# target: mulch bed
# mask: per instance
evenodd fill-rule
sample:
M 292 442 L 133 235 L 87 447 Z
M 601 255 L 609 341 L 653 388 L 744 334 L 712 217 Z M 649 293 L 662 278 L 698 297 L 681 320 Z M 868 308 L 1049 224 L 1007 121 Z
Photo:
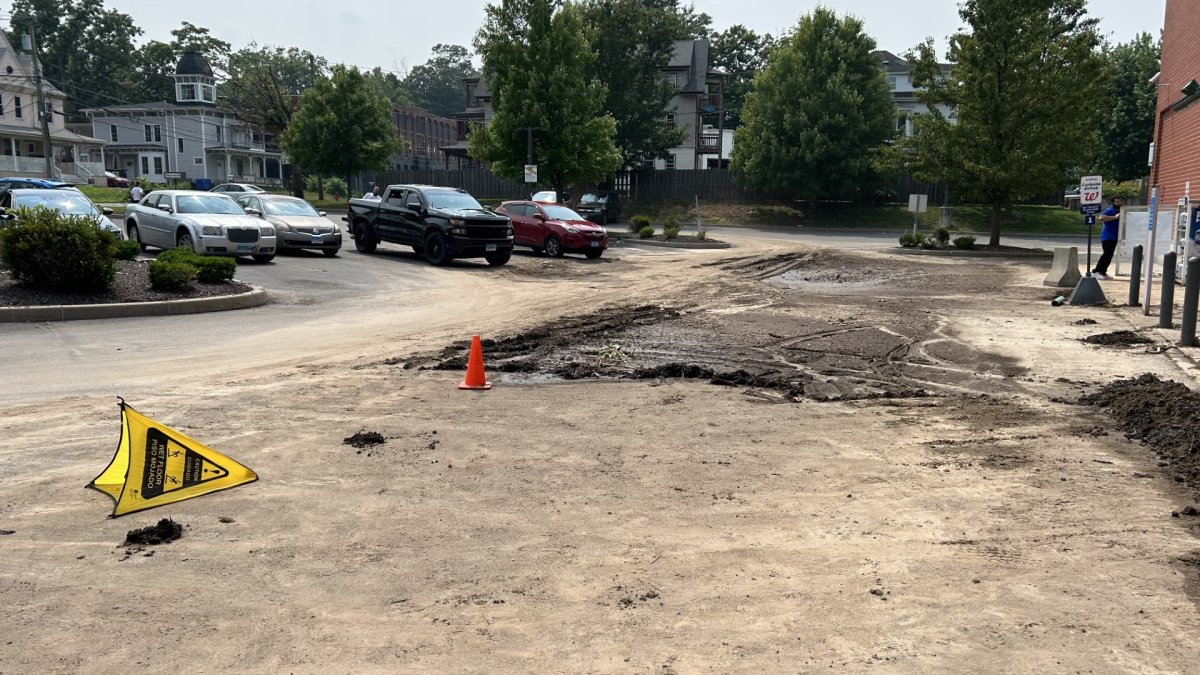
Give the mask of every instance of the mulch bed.
M 252 287 L 242 282 L 230 281 L 209 283 L 197 282 L 184 291 L 160 291 L 152 289 L 149 281 L 147 260 L 129 261 L 117 261 L 117 273 L 112 285 L 107 291 L 96 294 L 62 293 L 26 287 L 16 284 L 7 270 L 0 269 L 0 307 L 126 303 L 174 300 L 234 295 L 253 291 Z
M 653 236 L 644 238 L 636 235 L 621 235 L 620 238 L 633 242 L 642 241 L 649 241 L 669 243 L 702 243 L 717 244 L 725 242 L 711 238 L 700 239 L 694 235 L 684 234 L 669 238 L 661 234 L 657 234 Z

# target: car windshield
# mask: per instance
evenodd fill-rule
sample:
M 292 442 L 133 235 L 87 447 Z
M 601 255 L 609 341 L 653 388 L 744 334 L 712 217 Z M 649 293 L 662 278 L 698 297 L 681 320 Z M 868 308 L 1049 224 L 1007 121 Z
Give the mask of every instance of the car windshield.
M 591 194 L 585 194 L 581 199 L 581 203 L 585 204 L 600 203 L 605 203 L 607 199 L 606 196 Z
M 267 214 L 283 216 L 298 216 L 319 217 L 318 213 L 311 205 L 304 201 L 296 199 L 264 200 L 264 207 Z
M 563 206 L 551 205 L 547 205 L 542 207 L 550 218 L 558 220 L 584 220 L 581 216 L 571 209 Z
M 97 208 L 83 195 L 75 192 L 52 190 L 46 190 L 35 193 L 16 196 L 14 200 L 14 206 L 18 208 L 35 208 L 40 206 L 54 210 L 65 215 L 99 216 Z
M 537 192 L 533 195 L 531 201 L 555 203 L 557 201 L 555 192 L 551 191 Z
M 244 214 L 244 210 L 229 197 L 216 195 L 180 195 L 176 197 L 177 212 L 181 214 L 226 214 L 231 215 Z
M 430 207 L 438 209 L 476 209 L 483 210 L 483 207 L 472 197 L 468 194 L 459 192 L 445 191 L 431 191 L 426 194 Z

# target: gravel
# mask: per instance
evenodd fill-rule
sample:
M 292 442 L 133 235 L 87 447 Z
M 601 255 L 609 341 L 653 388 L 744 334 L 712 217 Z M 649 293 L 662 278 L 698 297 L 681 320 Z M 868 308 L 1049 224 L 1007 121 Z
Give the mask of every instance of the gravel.
M 148 276 L 148 260 L 117 261 L 117 273 L 112 285 L 107 291 L 96 294 L 62 293 L 26 287 L 16 284 L 6 270 L 0 269 L 0 307 L 122 303 L 158 301 L 235 295 L 253 290 L 251 286 L 238 281 L 229 281 L 209 283 L 197 282 L 184 291 L 160 291 L 151 289 Z

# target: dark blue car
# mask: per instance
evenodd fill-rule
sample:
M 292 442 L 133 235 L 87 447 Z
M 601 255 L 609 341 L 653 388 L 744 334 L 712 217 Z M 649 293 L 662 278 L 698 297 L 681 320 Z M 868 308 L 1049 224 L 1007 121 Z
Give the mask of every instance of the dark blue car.
M 12 189 L 67 189 L 78 190 L 75 186 L 69 183 L 59 180 L 41 178 L 25 177 L 6 177 L 0 179 L 0 191 Z

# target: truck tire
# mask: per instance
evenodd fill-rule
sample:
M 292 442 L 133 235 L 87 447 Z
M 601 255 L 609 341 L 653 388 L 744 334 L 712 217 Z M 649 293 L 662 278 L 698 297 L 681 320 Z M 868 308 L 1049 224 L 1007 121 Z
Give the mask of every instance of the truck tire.
M 425 239 L 424 249 L 425 259 L 431 264 L 437 266 L 444 266 L 449 264 L 452 260 L 448 252 L 444 235 L 440 232 L 433 232 Z
M 354 240 L 356 249 L 359 253 L 368 254 L 374 253 L 377 247 L 377 243 L 370 235 L 367 227 L 364 223 L 360 223 L 355 226 L 354 234 L 355 232 Z
M 508 251 L 489 254 L 484 257 L 490 266 L 502 266 L 509 262 L 512 254 L 511 250 Z

